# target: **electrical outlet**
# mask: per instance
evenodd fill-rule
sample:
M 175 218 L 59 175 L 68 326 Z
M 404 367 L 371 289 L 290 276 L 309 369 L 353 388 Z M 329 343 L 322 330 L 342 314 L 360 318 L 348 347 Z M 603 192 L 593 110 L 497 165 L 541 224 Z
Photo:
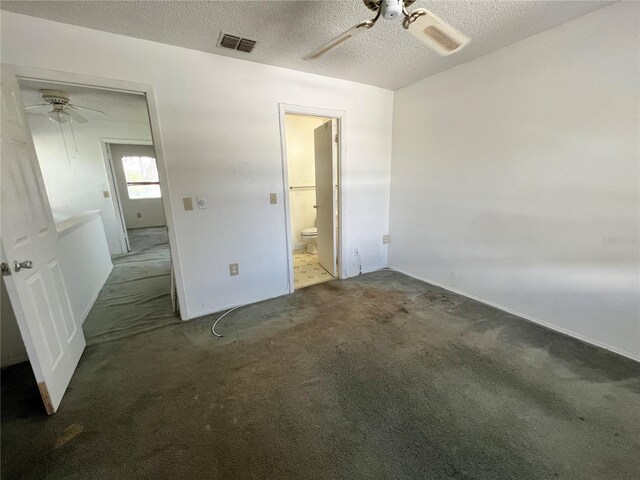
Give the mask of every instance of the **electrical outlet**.
M 229 270 L 230 276 L 235 276 L 239 275 L 239 267 L 238 263 L 232 263 L 234 264 L 229 264 Z
M 142 217 L 142 213 L 138 212 L 137 214 L 137 218 L 141 218 Z
M 103 197 L 106 198 L 110 198 L 110 192 L 108 191 L 103 191 Z
M 277 204 L 277 194 L 275 193 L 270 193 L 270 204 Z
M 389 235 L 383 235 L 383 244 L 388 244 L 389 242 Z
M 193 210 L 193 201 L 191 197 L 184 197 L 183 200 L 184 210 Z

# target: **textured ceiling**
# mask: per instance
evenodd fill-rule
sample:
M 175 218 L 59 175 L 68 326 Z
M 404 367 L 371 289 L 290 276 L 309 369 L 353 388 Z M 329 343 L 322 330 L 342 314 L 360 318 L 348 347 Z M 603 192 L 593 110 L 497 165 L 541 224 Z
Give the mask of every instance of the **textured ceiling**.
M 79 105 L 107 112 L 107 118 L 98 113 L 80 109 L 79 113 L 89 121 L 108 121 L 134 123 L 148 123 L 148 117 L 146 101 L 145 96 L 128 93 L 105 90 L 79 86 L 28 80 L 20 80 L 20 88 L 25 106 L 46 103 L 42 100 L 39 90 L 44 89 L 61 90 L 68 93 L 72 104 Z M 28 115 L 46 114 L 52 108 L 44 107 L 40 109 L 29 110 Z
M 613 2 L 597 1 L 435 1 L 418 0 L 411 9 L 425 6 L 469 36 L 473 41 L 460 52 L 444 58 L 433 53 L 418 40 L 402 28 L 400 19 L 388 20 L 380 19 L 373 28 L 323 57 L 311 62 L 301 60 L 303 56 L 357 23 L 372 17 L 373 13 L 358 0 L 336 1 L 107 1 L 2 1 L 1 9 L 52 20 L 282 67 L 394 89 L 468 61 L 602 7 Z M 215 47 L 221 30 L 259 41 L 253 53 L 249 54 Z

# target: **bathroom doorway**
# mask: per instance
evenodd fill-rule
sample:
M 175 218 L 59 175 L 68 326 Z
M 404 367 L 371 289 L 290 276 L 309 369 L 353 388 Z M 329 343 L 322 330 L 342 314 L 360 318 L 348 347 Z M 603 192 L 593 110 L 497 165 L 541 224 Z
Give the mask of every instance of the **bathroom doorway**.
M 340 139 L 338 118 L 286 112 L 284 116 L 283 148 L 285 155 L 287 194 L 288 232 L 293 290 L 324 282 L 339 277 L 340 209 L 339 175 Z

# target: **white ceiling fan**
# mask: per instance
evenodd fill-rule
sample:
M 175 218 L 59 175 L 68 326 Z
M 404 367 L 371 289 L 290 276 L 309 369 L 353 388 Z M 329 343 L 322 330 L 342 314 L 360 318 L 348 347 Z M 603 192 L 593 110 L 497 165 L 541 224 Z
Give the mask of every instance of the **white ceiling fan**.
M 78 109 L 83 109 L 95 112 L 107 116 L 105 112 L 95 109 L 70 103 L 70 97 L 68 93 L 59 90 L 45 89 L 40 89 L 41 98 L 47 103 L 38 104 L 25 107 L 26 111 L 44 107 L 53 107 L 47 114 L 49 119 L 60 124 L 69 123 L 72 121 L 79 123 L 86 123 L 89 121 L 77 112 Z
M 68 93 L 60 90 L 46 89 L 41 89 L 40 92 L 42 98 L 46 103 L 27 106 L 25 110 L 32 110 L 44 107 L 53 107 L 47 114 L 48 118 L 59 125 L 61 135 L 69 164 L 71 164 L 71 159 L 63 128 L 63 124 L 68 124 L 71 134 L 76 153 L 79 153 L 73 128 L 73 123 L 78 123 L 85 124 L 89 121 L 77 112 L 78 108 L 98 113 L 102 115 L 107 116 L 106 112 L 88 107 L 72 104 Z
M 348 40 L 372 28 L 381 16 L 388 20 L 404 15 L 403 27 L 438 53 L 443 56 L 449 55 L 458 51 L 469 43 L 470 39 L 465 35 L 428 10 L 421 7 L 408 13 L 407 8 L 413 4 L 416 0 L 363 0 L 365 6 L 376 13 L 375 18 L 360 23 L 303 57 L 306 60 L 314 60 L 319 58 L 329 51 L 341 45 Z

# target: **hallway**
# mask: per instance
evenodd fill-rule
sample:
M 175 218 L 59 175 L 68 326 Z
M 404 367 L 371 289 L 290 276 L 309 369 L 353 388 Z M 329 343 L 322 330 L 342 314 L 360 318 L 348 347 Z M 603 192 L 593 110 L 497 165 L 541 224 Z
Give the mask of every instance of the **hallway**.
M 88 345 L 99 343 L 129 336 L 155 329 L 171 323 L 180 322 L 178 315 L 172 312 L 170 293 L 171 283 L 171 260 L 166 227 L 152 227 L 128 230 L 131 249 L 129 254 L 118 256 L 113 259 L 114 268 L 83 325 L 84 334 Z

